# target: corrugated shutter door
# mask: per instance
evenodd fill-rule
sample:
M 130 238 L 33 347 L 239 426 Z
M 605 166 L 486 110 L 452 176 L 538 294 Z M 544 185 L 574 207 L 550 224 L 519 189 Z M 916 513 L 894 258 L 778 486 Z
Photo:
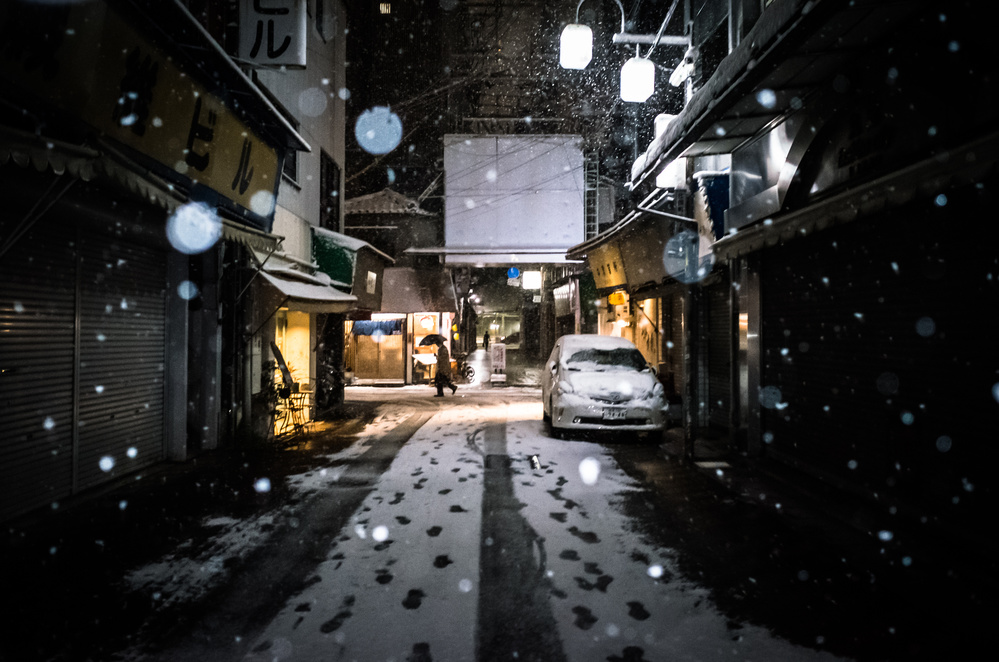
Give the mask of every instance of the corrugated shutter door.
M 0 259 L 0 415 L 0 517 L 5 518 L 60 499 L 72 492 L 73 375 L 75 288 L 74 235 L 67 229 L 45 228 L 30 233 Z M 32 251 L 23 250 L 23 246 L 32 246 Z
M 673 387 L 676 395 L 682 393 L 684 384 L 683 337 L 683 296 L 674 294 L 664 298 L 664 308 L 668 310 L 669 340 L 666 350 L 666 359 L 670 372 L 674 376 Z
M 729 428 L 729 410 L 731 390 L 731 321 L 729 315 L 728 284 L 726 282 L 708 287 L 706 294 L 708 313 L 708 382 L 709 392 L 707 398 L 710 422 L 713 426 Z
M 165 254 L 152 249 L 124 242 L 95 237 L 86 239 L 81 244 L 82 267 L 79 459 L 79 488 L 83 489 L 158 461 L 163 458 L 165 317 Z
M 762 389 L 770 389 L 771 404 L 760 408 L 763 433 L 768 434 L 772 454 L 869 493 L 919 504 L 955 523 L 962 519 L 977 528 L 996 510 L 994 494 L 976 486 L 989 484 L 997 457 L 995 432 L 999 427 L 999 414 L 993 394 L 999 350 L 996 340 L 997 306 L 996 251 L 999 226 L 988 222 L 973 240 L 948 228 L 973 216 L 980 202 L 978 189 L 948 190 L 946 208 L 919 200 L 871 219 L 838 227 L 764 251 L 762 276 Z

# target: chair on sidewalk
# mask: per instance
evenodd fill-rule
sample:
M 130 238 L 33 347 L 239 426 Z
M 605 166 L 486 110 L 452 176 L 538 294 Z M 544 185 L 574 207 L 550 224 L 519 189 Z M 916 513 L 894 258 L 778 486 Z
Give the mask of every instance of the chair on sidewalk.
M 277 387 L 278 404 L 275 410 L 274 431 L 276 437 L 296 437 L 307 432 L 309 421 L 308 410 L 311 405 L 310 400 L 310 391 L 301 389 L 301 385 L 294 381 L 283 355 L 275 343 L 271 340 L 271 350 L 278 364 L 282 377 L 281 386 Z

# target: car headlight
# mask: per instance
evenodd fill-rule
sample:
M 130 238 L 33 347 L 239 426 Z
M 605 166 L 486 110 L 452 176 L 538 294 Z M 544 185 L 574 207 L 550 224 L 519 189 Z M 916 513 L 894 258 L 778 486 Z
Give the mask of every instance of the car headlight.
M 653 389 L 653 396 L 661 398 L 664 394 L 664 388 L 662 384 L 657 381 Z
M 563 393 L 573 393 L 573 388 L 567 381 L 563 380 L 558 383 L 559 390 Z

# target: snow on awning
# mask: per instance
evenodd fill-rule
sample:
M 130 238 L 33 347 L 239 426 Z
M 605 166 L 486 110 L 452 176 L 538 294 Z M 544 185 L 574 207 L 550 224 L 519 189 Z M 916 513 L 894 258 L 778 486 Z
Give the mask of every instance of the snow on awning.
M 264 279 L 265 286 L 278 293 L 282 300 L 282 305 L 297 311 L 311 313 L 345 313 L 354 309 L 357 299 L 352 295 L 346 294 L 332 287 L 280 277 L 262 270 L 259 275 Z

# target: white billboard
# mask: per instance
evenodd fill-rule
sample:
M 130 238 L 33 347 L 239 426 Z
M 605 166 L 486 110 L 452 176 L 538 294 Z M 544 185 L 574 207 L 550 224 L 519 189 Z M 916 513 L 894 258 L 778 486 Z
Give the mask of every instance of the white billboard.
M 582 138 L 576 135 L 444 135 L 445 198 L 445 245 L 448 263 L 505 263 L 514 262 L 539 263 L 564 262 L 566 250 L 584 240 L 584 184 Z

